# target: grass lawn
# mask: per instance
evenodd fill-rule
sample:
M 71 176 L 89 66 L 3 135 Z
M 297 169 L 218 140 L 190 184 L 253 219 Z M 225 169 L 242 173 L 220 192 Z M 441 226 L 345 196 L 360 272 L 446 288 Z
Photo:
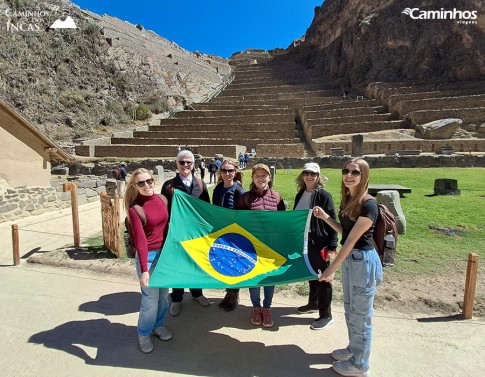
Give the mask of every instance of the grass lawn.
M 482 262 L 485 257 L 485 168 L 417 168 L 413 169 L 386 168 L 384 169 L 371 169 L 371 184 L 397 184 L 411 188 L 413 192 L 400 199 L 407 225 L 406 235 L 399 235 L 397 261 L 395 267 L 386 269 L 386 274 L 418 274 L 448 271 L 454 267 L 465 267 L 469 252 L 478 253 Z M 277 171 L 274 188 L 281 193 L 288 205 L 288 209 L 292 209 L 296 192 L 295 180 L 300 170 L 293 169 L 291 174 L 285 171 Z M 431 196 L 434 192 L 434 180 L 439 178 L 456 179 L 461 196 Z M 326 188 L 332 195 L 337 209 L 340 203 L 340 192 L 341 174 L 339 169 L 322 169 L 323 174 L 329 178 Z M 250 171 L 246 171 L 244 187 L 248 189 L 250 182 Z

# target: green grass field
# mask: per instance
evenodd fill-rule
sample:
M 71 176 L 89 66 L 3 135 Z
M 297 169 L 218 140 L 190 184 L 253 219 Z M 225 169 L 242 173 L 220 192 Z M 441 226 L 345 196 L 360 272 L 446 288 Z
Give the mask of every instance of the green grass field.
M 485 168 L 417 168 L 413 169 L 388 168 L 371 170 L 371 184 L 397 184 L 411 188 L 413 192 L 400 199 L 407 224 L 407 233 L 398 237 L 397 262 L 394 267 L 386 270 L 387 274 L 415 274 L 443 272 L 458 265 L 466 266 L 466 261 L 470 252 L 478 253 L 482 262 L 485 256 Z M 274 188 L 281 193 L 288 205 L 288 209 L 292 209 L 296 192 L 295 180 L 300 171 L 294 169 L 291 174 L 286 171 L 277 171 Z M 461 196 L 431 196 L 434 192 L 434 181 L 439 178 L 456 179 Z M 341 174 L 339 169 L 322 169 L 323 174 L 329 178 L 326 188 L 332 195 L 337 209 L 340 203 L 340 190 Z M 246 171 L 244 187 L 249 187 L 250 179 L 250 171 Z

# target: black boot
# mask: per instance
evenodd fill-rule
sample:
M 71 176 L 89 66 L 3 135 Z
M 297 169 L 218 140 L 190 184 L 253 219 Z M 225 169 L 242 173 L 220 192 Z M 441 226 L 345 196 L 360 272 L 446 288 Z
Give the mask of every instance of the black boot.
M 227 294 L 229 297 L 227 302 L 225 306 L 225 311 L 230 311 L 234 310 L 237 306 L 239 301 L 239 292 L 228 292 Z

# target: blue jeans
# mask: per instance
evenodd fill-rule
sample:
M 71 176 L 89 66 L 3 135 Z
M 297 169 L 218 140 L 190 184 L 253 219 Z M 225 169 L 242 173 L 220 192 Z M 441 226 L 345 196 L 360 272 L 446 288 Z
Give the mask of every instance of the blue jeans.
M 274 294 L 275 288 L 275 286 L 266 286 L 264 287 L 263 288 L 264 294 L 263 307 L 266 308 L 270 308 L 272 303 L 272 299 Z M 253 307 L 261 307 L 260 291 L 260 287 L 256 287 L 254 288 L 249 288 L 250 297 Z
M 368 370 L 371 346 L 373 305 L 377 285 L 381 283 L 383 276 L 381 262 L 375 249 L 369 250 L 365 250 L 353 249 L 344 262 L 342 268 L 342 282 L 344 301 L 345 317 L 347 325 L 349 337 L 349 344 L 348 349 L 353 355 L 350 361 L 359 369 L 364 371 Z
M 168 292 L 168 288 L 147 288 L 141 287 L 141 292 L 142 296 L 140 309 L 137 329 L 138 335 L 145 336 L 150 336 L 155 328 L 163 327 L 164 323 L 164 320 L 169 308 Z M 159 256 L 160 250 L 148 251 L 148 268 L 150 276 Z M 136 254 L 135 260 L 138 279 L 141 275 L 141 270 L 138 255 Z

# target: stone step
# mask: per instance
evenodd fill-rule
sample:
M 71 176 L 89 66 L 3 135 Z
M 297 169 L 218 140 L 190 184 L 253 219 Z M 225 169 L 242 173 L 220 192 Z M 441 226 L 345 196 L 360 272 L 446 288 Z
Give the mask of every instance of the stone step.
M 375 114 L 351 115 L 329 117 L 305 118 L 309 125 L 329 124 L 348 123 L 352 123 L 369 122 L 373 121 L 378 122 L 391 120 L 391 114 L 387 113 L 388 114 Z
M 291 144 L 300 143 L 299 139 L 295 137 L 290 137 L 286 138 L 282 137 L 266 138 L 229 137 L 216 137 L 218 138 L 211 137 L 205 138 L 201 137 L 187 138 L 178 137 L 174 138 L 153 138 L 112 138 L 112 145 L 186 145 L 190 146 L 197 145 L 210 145 L 208 144 L 217 145 L 242 145 L 249 149 L 253 148 L 258 144 Z
M 259 110 L 271 112 L 285 111 L 289 110 L 294 111 L 293 108 L 287 105 L 278 104 L 272 105 L 268 105 L 259 103 L 255 103 L 251 104 L 243 102 L 231 103 L 223 103 L 209 102 L 207 103 L 192 104 L 191 106 L 196 110 L 204 111 L 217 110 L 229 111 L 232 110 L 248 110 L 252 111 L 255 110 Z
M 356 122 L 325 124 L 319 124 L 313 125 L 307 129 L 307 133 L 310 139 L 314 139 L 322 137 L 331 136 L 338 134 L 352 134 L 364 132 L 372 132 L 404 128 L 403 121 L 401 120 L 397 120 L 395 121 L 386 121 Z
M 419 99 L 399 102 L 394 108 L 402 117 L 412 111 L 425 110 L 433 110 L 442 108 L 451 109 L 481 107 L 485 107 L 485 94 L 478 95 L 460 96 L 452 97 L 421 99 Z
M 258 94 L 251 94 L 243 96 L 238 96 L 220 95 L 214 98 L 212 102 L 227 102 L 250 101 L 258 101 L 262 102 L 278 100 L 311 99 L 321 99 L 330 98 L 335 99 L 335 92 L 330 92 L 326 90 L 314 91 L 295 91 L 287 93 L 280 93 Z
M 399 103 L 399 102 L 404 101 L 417 100 L 438 98 L 449 97 L 453 97 L 469 95 L 485 94 L 485 88 L 478 88 L 462 90 L 449 90 L 443 91 L 439 90 L 431 91 L 415 91 L 408 93 L 400 93 L 394 94 L 389 96 L 387 100 L 387 104 L 391 109 Z
M 249 130 L 246 128 L 227 127 L 226 129 L 218 127 L 217 131 L 208 130 L 205 126 L 203 130 L 199 128 L 195 130 L 179 130 L 135 131 L 133 133 L 133 138 L 172 138 L 176 137 L 183 138 L 213 138 L 221 134 L 227 134 L 231 137 L 241 137 L 243 136 L 250 139 L 253 138 L 281 138 L 296 137 L 297 133 L 297 128 L 289 129 L 280 128 L 276 130 L 261 129 Z
M 407 117 L 413 125 L 422 124 L 441 119 L 450 118 L 458 118 L 462 120 L 464 124 L 485 124 L 485 107 L 465 107 L 467 108 L 453 109 L 449 109 L 445 108 L 436 110 L 422 110 L 412 111 L 407 114 Z
M 193 131 L 208 131 L 216 133 L 221 132 L 231 132 L 234 130 L 244 130 L 250 132 L 264 131 L 273 132 L 284 132 L 293 131 L 295 128 L 295 123 L 265 123 L 243 124 L 245 125 L 231 123 L 215 124 L 210 124 L 201 124 L 171 125 L 149 126 L 148 131 L 134 131 L 134 135 L 139 135 L 139 132 L 161 131 L 170 130 Z
M 367 99 L 356 101 L 350 101 L 344 100 L 340 97 L 334 97 L 334 101 L 326 103 L 320 103 L 302 106 L 300 111 L 327 111 L 334 110 L 347 109 L 350 111 L 356 108 L 373 107 L 380 106 L 380 104 L 377 100 L 373 99 Z
M 255 93 L 259 96 L 264 95 L 281 94 L 285 94 L 299 92 L 310 92 L 314 93 L 319 96 L 334 96 L 338 94 L 335 89 L 323 89 L 321 85 L 317 84 L 310 85 L 270 85 L 262 86 L 258 88 L 250 87 L 252 88 L 238 89 L 227 88 L 217 97 L 223 97 L 246 96 L 250 96 L 255 94 Z
M 260 115 L 294 115 L 294 110 L 288 107 L 284 108 L 273 109 L 269 108 L 265 109 L 258 108 L 250 109 L 238 109 L 220 110 L 216 109 L 212 110 L 204 110 L 184 111 L 176 113 L 175 119 L 198 118 L 224 117 L 243 116 L 251 115 L 255 116 Z
M 294 121 L 294 115 L 289 114 L 279 115 L 275 114 L 273 115 L 235 115 L 223 117 L 214 117 L 170 118 L 160 120 L 160 125 L 174 125 L 179 124 L 183 125 L 194 124 L 226 124 L 228 123 L 240 125 L 248 124 L 269 123 L 288 123 Z
M 308 119 L 331 118 L 345 116 L 349 115 L 356 116 L 364 115 L 385 114 L 390 115 L 383 106 L 376 106 L 372 107 L 365 107 L 343 108 L 338 108 L 322 110 L 315 111 L 311 111 L 305 110 L 305 116 Z

